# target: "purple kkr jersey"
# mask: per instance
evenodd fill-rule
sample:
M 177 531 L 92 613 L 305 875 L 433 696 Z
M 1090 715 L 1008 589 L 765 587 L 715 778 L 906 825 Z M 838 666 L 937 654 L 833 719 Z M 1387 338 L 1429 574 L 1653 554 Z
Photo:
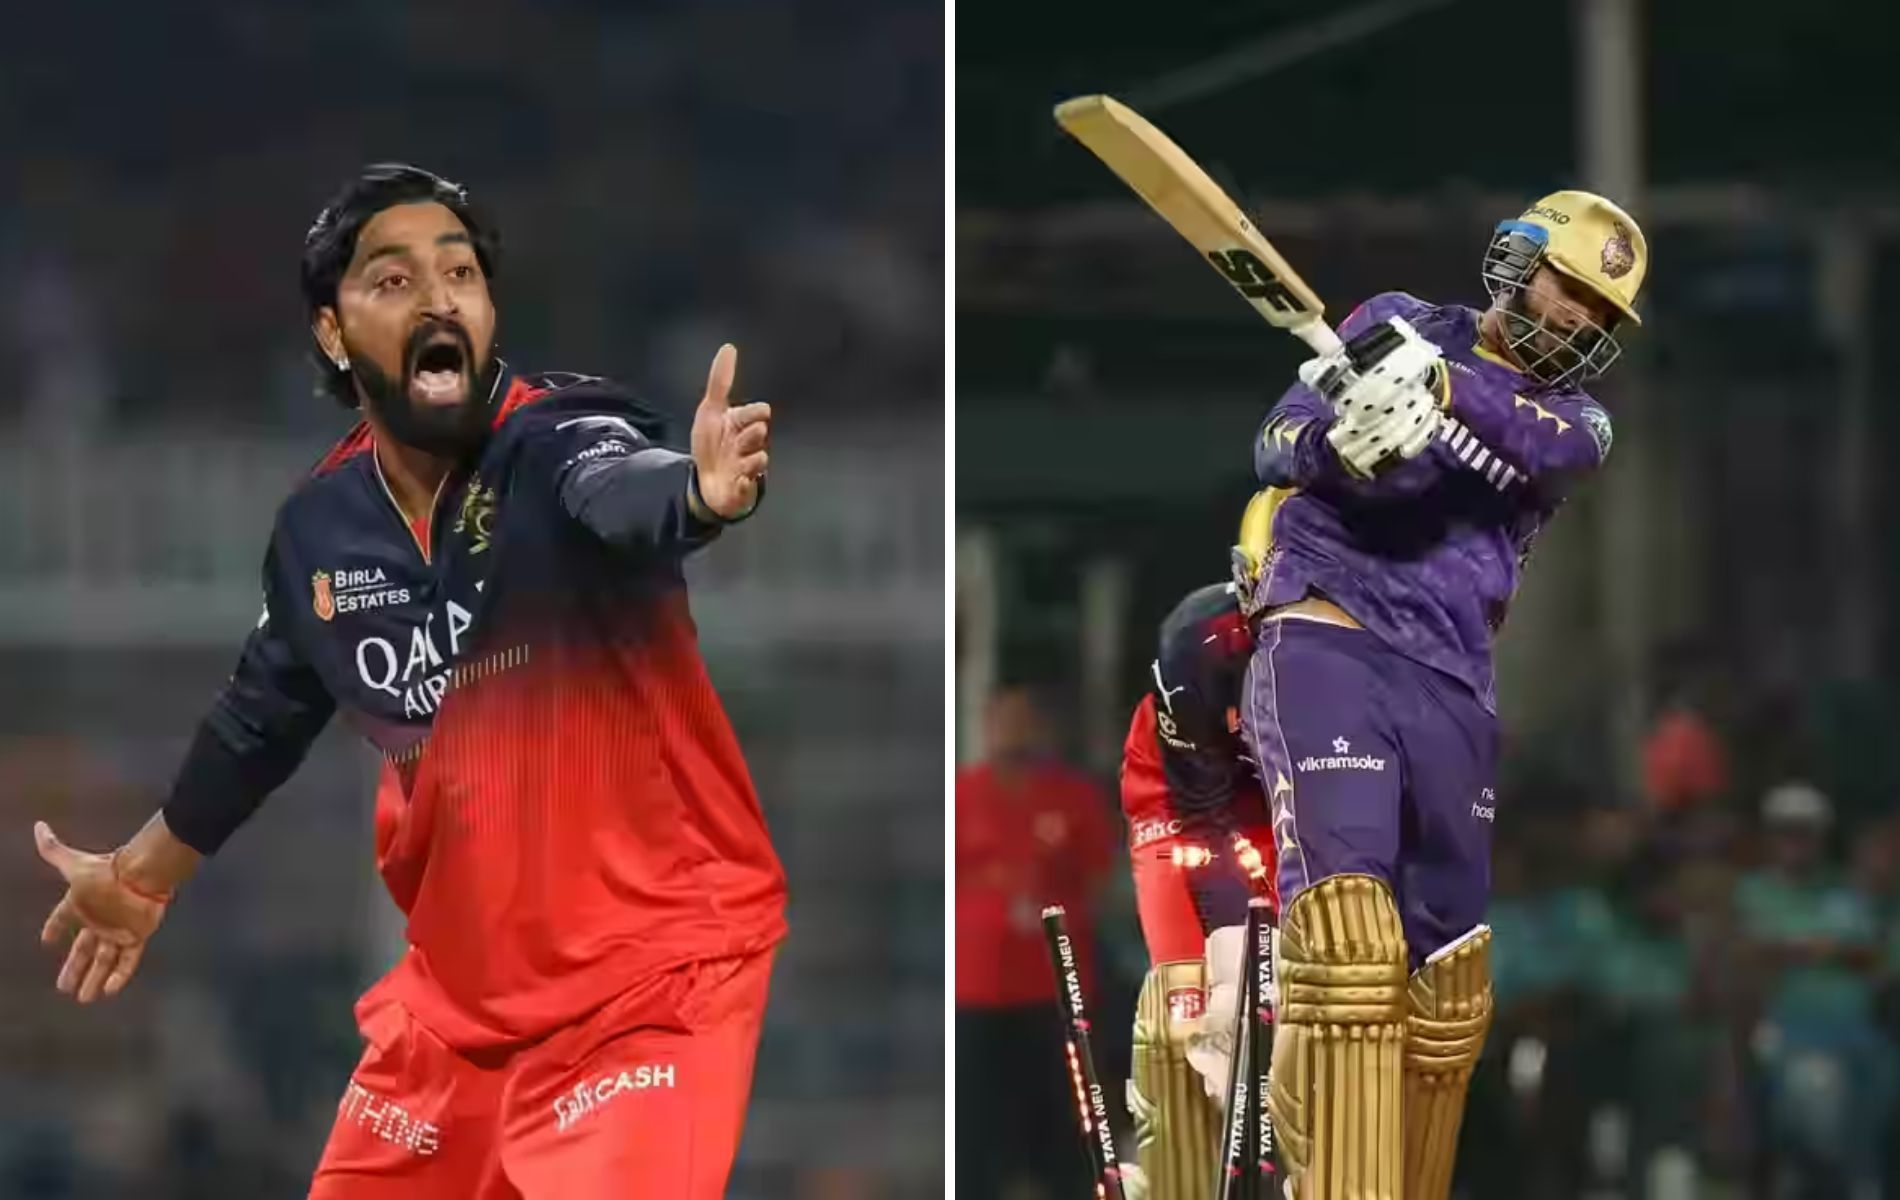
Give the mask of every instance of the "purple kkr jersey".
M 1259 607 L 1280 606 L 1317 594 L 1333 601 L 1393 650 L 1465 682 L 1492 714 L 1496 711 L 1492 647 L 1534 539 L 1575 480 L 1598 467 L 1611 447 L 1611 424 L 1605 409 L 1579 389 L 1543 387 L 1478 345 L 1478 312 L 1460 305 L 1436 306 L 1397 292 L 1378 295 L 1355 310 L 1338 329 L 1348 339 L 1393 315 L 1404 318 L 1443 353 L 1449 368 L 1451 408 L 1437 440 L 1415 459 L 1387 466 L 1369 481 L 1349 472 L 1325 439 L 1335 414 L 1319 393 L 1296 383 L 1271 411 L 1254 445 L 1255 472 L 1262 485 L 1291 492 L 1276 508 L 1254 598 Z

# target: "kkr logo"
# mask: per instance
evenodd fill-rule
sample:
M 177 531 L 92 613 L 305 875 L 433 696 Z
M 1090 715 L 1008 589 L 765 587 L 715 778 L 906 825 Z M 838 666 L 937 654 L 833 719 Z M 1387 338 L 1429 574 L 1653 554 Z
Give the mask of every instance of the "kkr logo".
M 1242 295 L 1252 301 L 1267 303 L 1280 313 L 1297 314 L 1310 311 L 1273 273 L 1269 267 L 1245 247 L 1231 250 L 1208 252 L 1208 260 Z
M 1636 260 L 1628 229 L 1619 222 L 1613 222 L 1613 233 L 1606 241 L 1601 253 L 1600 264 L 1605 275 L 1611 279 L 1618 279 L 1627 274 L 1633 269 Z

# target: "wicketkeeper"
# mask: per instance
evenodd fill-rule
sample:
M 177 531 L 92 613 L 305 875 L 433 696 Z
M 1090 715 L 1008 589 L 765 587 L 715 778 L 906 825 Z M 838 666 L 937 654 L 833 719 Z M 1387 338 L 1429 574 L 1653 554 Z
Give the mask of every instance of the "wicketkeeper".
M 1162 623 L 1150 688 L 1135 711 L 1124 747 L 1120 787 L 1141 926 L 1152 964 L 1138 997 L 1127 1098 L 1136 1133 L 1139 1165 L 1124 1170 L 1124 1189 L 1133 1200 L 1207 1200 L 1219 1147 L 1226 1069 L 1240 981 L 1241 935 L 1249 897 L 1271 894 L 1273 851 L 1266 804 L 1239 733 L 1241 686 L 1255 641 L 1234 583 L 1202 587 L 1181 600 Z M 1249 510 L 1256 527 L 1266 511 L 1264 493 Z

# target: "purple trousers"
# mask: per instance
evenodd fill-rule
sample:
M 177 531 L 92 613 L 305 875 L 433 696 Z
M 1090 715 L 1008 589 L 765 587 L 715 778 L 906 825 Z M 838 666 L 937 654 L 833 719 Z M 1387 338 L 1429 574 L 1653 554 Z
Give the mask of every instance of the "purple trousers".
M 1243 734 L 1269 798 L 1276 842 L 1281 912 L 1313 883 L 1340 873 L 1380 877 L 1391 887 L 1401 915 L 1413 970 L 1431 953 L 1482 921 L 1490 889 L 1490 851 L 1496 808 L 1497 722 L 1463 683 L 1394 652 L 1369 632 L 1294 618 L 1264 622 L 1245 680 L 1241 705 Z

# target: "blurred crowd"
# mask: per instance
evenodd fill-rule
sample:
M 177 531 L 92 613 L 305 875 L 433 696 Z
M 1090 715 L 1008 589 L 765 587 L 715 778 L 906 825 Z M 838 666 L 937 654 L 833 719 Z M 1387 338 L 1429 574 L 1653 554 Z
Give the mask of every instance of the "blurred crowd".
M 1900 1108 L 1900 815 L 1869 797 L 1885 747 L 1868 744 L 1858 756 L 1826 759 L 1813 753 L 1839 719 L 1788 702 L 1749 706 L 1689 687 L 1656 712 L 1643 747 L 1641 802 L 1611 804 L 1519 787 L 1508 822 L 1501 809 L 1491 914 L 1498 1013 L 1473 1091 L 1460 1161 L 1469 1196 L 1555 1198 L 1588 1194 L 1664 1200 L 1711 1195 L 1874 1198 L 1900 1194 Z
M 942 8 L 832 0 L 790 8 L 763 0 L 637 6 L 492 0 L 403 6 L 282 0 L 252 9 L 187 0 L 164 9 L 112 4 L 105 37 L 97 14 L 53 5 L 21 12 L 0 59 L 0 127 L 14 181 L 0 196 L 0 264 L 11 284 L 0 301 L 0 422 L 53 431 L 160 423 L 299 432 L 335 427 L 335 406 L 313 399 L 296 270 L 302 235 L 324 201 L 365 161 L 408 159 L 466 184 L 502 229 L 500 347 L 524 366 L 611 373 L 669 403 L 688 404 L 704 381 L 704 347 L 729 337 L 747 353 L 739 372 L 810 414 L 844 415 L 942 391 Z M 97 72 L 86 97 L 44 106 L 76 60 Z

